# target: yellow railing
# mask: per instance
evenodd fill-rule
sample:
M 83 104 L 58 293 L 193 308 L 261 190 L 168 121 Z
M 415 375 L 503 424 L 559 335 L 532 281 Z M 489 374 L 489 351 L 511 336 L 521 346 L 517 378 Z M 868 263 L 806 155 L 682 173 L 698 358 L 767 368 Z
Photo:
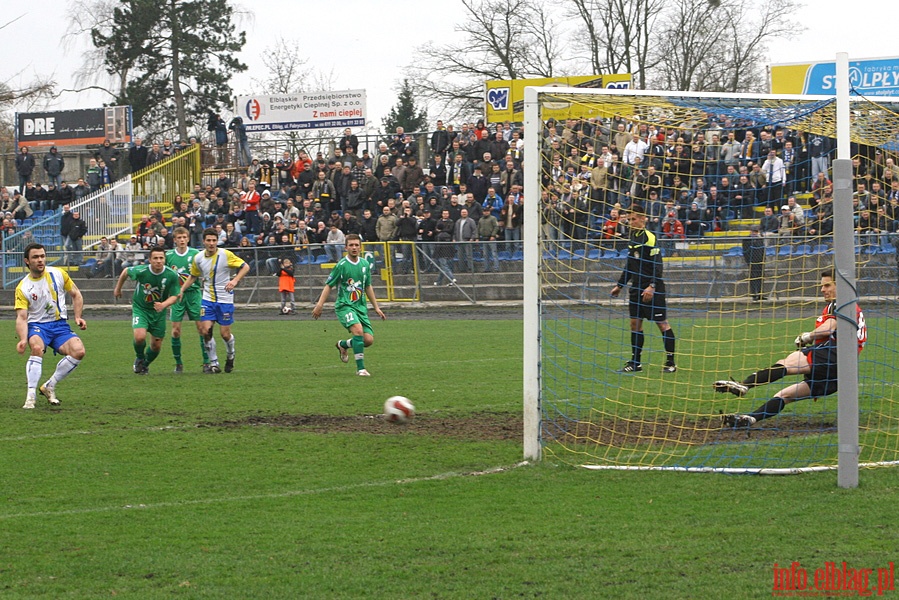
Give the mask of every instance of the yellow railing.
M 179 193 L 186 201 L 195 184 L 201 182 L 201 163 L 200 146 L 196 144 L 170 157 L 140 170 L 132 175 L 133 214 L 136 225 L 142 215 L 148 214 L 151 209 L 158 209 L 164 213 L 171 211 L 174 198 Z

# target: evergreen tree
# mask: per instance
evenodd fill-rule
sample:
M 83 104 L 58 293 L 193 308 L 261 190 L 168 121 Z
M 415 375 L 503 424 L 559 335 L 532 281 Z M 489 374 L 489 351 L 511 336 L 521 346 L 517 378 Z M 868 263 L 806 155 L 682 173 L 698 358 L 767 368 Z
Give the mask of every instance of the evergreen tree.
M 185 139 L 190 125 L 205 125 L 208 112 L 231 104 L 233 94 L 229 82 L 232 74 L 248 69 L 235 57 L 247 41 L 245 32 L 234 33 L 232 19 L 235 11 L 227 0 L 121 0 L 107 26 L 91 28 L 93 44 L 103 52 L 106 71 L 113 75 L 126 74 L 127 82 L 115 99 L 115 103 L 132 105 L 135 124 L 152 133 L 174 129 Z
M 415 104 L 415 99 L 412 87 L 408 79 L 404 79 L 398 91 L 397 103 L 391 108 L 389 113 L 382 121 L 385 129 L 388 133 L 392 133 L 399 126 L 403 127 L 406 132 L 421 131 L 426 131 L 428 126 L 426 109 L 418 109 Z

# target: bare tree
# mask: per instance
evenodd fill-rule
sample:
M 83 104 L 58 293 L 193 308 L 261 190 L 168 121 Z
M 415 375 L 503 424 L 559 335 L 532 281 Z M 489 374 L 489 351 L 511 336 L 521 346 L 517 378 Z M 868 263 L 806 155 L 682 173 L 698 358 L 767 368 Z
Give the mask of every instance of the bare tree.
M 635 87 L 645 88 L 648 73 L 658 61 L 659 57 L 651 58 L 656 39 L 653 35 L 655 24 L 664 7 L 663 0 L 569 0 L 573 8 L 572 13 L 580 23 L 579 38 L 588 39 L 589 59 L 593 74 L 631 72 Z
M 456 26 L 456 41 L 441 43 L 430 42 L 416 49 L 414 62 L 408 66 L 408 70 L 420 94 L 437 108 L 433 112 L 450 119 L 460 116 L 470 117 L 483 113 L 483 88 L 485 80 L 556 76 L 563 61 L 559 25 L 551 17 L 551 11 L 547 10 L 539 0 L 461 0 L 463 8 L 462 18 Z
M 788 18 L 799 8 L 792 0 L 766 0 L 751 3 L 747 0 L 722 0 L 718 3 L 701 0 L 676 0 L 670 4 L 660 22 L 660 32 L 657 46 L 653 50 L 659 64 L 648 83 L 658 89 L 731 92 L 763 91 L 765 79 L 764 66 L 764 50 L 769 39 L 802 32 L 802 28 Z
M 260 78 L 252 78 L 254 90 L 263 90 L 267 93 L 287 95 L 302 92 L 334 89 L 336 76 L 333 71 L 325 72 L 308 66 L 308 61 L 299 41 L 279 37 L 262 53 L 262 60 L 265 70 Z M 308 130 L 273 133 L 259 133 L 252 136 L 254 148 L 266 148 L 266 154 L 273 156 L 285 148 L 295 157 L 298 150 L 302 149 L 313 155 L 321 149 L 327 148 L 331 140 L 341 134 L 335 129 L 314 129 Z

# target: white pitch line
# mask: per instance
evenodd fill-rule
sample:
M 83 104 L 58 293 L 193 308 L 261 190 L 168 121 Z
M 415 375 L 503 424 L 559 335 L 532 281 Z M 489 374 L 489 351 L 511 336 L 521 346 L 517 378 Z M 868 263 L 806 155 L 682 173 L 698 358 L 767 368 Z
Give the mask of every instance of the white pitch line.
M 520 467 L 530 465 L 530 461 L 524 461 L 511 465 L 499 466 L 479 471 L 459 472 L 450 472 L 422 477 L 374 482 L 367 482 L 348 485 L 313 489 L 294 490 L 277 493 L 222 497 L 146 504 L 133 504 L 54 511 L 46 511 L 0 515 L 0 521 L 24 518 L 40 518 L 100 513 L 119 511 L 162 509 L 236 502 L 244 502 L 333 493 L 340 493 L 360 489 L 386 487 L 392 485 L 405 485 L 464 477 L 473 477 L 503 473 Z

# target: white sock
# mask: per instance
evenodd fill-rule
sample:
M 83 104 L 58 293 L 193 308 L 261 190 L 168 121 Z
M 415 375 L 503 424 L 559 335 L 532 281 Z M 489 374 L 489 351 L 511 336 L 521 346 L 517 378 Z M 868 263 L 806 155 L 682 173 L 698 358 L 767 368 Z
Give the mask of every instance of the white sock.
M 216 350 L 216 342 L 214 336 L 207 341 L 204 341 L 208 356 L 210 364 L 217 364 L 218 360 Z
M 58 383 L 64 379 L 80 364 L 80 360 L 77 360 L 69 356 L 64 356 L 58 363 L 55 372 L 47 382 L 46 385 L 49 387 L 54 388 Z
M 38 387 L 42 371 L 42 356 L 30 356 L 26 362 L 27 392 L 28 396 L 31 397 L 35 396 L 37 387 Z
M 227 350 L 227 357 L 233 359 L 235 355 L 235 337 L 232 332 L 231 338 L 225 341 Z

